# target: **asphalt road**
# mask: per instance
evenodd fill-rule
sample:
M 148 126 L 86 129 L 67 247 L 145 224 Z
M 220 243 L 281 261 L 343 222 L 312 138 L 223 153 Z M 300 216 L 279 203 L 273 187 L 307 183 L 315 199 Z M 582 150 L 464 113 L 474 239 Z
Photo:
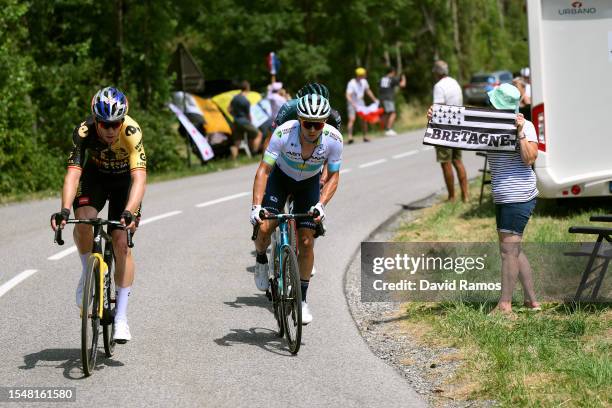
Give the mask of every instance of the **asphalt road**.
M 444 187 L 442 175 L 433 150 L 420 144 L 422 131 L 346 146 L 339 189 L 327 209 L 327 236 L 318 240 L 315 250 L 317 274 L 312 280 L 308 294 L 314 321 L 304 329 L 302 346 L 297 356 L 290 356 L 283 340 L 276 337 L 275 322 L 267 298 L 255 288 L 253 280 L 254 261 L 249 214 L 255 165 L 217 173 L 149 185 L 144 202 L 143 224 L 135 237 L 136 280 L 130 300 L 129 319 L 133 340 L 125 345 L 118 345 L 112 360 L 99 355 L 94 376 L 83 379 L 80 362 L 80 321 L 73 295 L 81 268 L 68 231 L 64 248 L 54 245 L 47 218 L 59 207 L 58 199 L 0 207 L 0 386 L 76 387 L 76 402 L 68 406 L 109 406 L 314 407 L 418 407 L 427 405 L 392 368 L 374 356 L 361 338 L 350 315 L 343 292 L 343 274 L 362 239 L 401 208 Z M 463 154 L 470 177 L 475 175 L 482 160 L 471 153 Z

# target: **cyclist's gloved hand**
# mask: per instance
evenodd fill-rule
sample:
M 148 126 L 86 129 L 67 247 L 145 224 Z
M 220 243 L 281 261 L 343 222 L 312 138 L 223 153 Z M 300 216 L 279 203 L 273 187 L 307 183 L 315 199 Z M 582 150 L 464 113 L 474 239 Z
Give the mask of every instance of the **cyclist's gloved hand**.
M 133 222 L 134 224 L 134 217 L 132 213 L 128 210 L 124 210 L 122 214 L 121 213 L 120 221 L 127 227 L 125 228 L 133 229 L 134 227 Z
M 260 213 L 263 209 L 261 205 L 253 205 L 251 210 L 250 221 L 252 225 L 255 225 L 263 223 L 260 217 Z
M 318 202 L 316 205 L 311 207 L 309 211 L 309 213 L 314 214 L 312 215 L 317 215 L 314 219 L 314 221 L 318 223 L 323 221 L 325 218 L 324 206 L 322 203 Z
M 65 225 L 68 219 L 70 214 L 70 210 L 67 208 L 62 208 L 61 211 L 56 213 L 52 214 L 50 222 L 51 222 L 51 226 L 54 231 L 59 227 L 59 228 L 63 228 Z

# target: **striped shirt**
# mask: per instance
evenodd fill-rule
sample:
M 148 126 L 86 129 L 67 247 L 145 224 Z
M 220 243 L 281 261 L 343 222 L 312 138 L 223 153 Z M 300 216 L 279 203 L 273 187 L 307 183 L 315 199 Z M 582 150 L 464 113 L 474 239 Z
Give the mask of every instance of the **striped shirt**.
M 331 174 L 340 170 L 343 146 L 342 137 L 339 131 L 326 123 L 321 132 L 318 143 L 310 157 L 305 160 L 302 156 L 300 138 L 301 126 L 299 121 L 291 120 L 282 124 L 274 131 L 269 144 L 264 154 L 263 161 L 271 166 L 277 165 L 286 175 L 297 181 L 301 181 L 317 175 L 321 170 L 327 160 L 328 170 Z
M 536 185 L 536 177 L 532 168 L 524 163 L 521 157 L 519 150 L 510 153 L 502 152 L 487 152 L 491 173 L 491 180 L 493 199 L 496 204 L 509 203 L 517 203 L 529 201 L 537 196 L 538 192 Z M 537 138 L 534 126 L 530 121 L 525 120 L 523 128 L 523 132 L 528 142 L 537 142 Z

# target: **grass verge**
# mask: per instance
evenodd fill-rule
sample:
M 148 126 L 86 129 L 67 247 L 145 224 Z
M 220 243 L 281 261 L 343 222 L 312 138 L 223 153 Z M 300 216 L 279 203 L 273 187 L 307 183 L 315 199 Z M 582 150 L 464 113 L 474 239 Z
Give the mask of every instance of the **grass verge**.
M 462 363 L 461 368 L 443 390 L 445 397 L 459 400 L 492 399 L 507 407 L 609 407 L 612 403 L 612 314 L 609 305 L 584 305 L 546 304 L 543 311 L 538 313 L 519 313 L 512 319 L 486 314 L 495 305 L 484 303 L 409 303 L 404 306 L 403 329 L 430 347 L 455 347 L 459 349 L 457 357 Z M 485 195 L 483 205 L 478 205 L 480 181 L 470 184 L 471 200 L 467 203 L 440 203 L 421 211 L 417 220 L 401 226 L 396 235 L 396 241 L 470 241 L 487 242 L 496 241 L 494 206 L 489 192 Z M 523 237 L 525 241 L 538 242 L 576 241 L 586 238 L 566 232 L 569 226 L 594 224 L 587 220 L 592 213 L 609 213 L 609 203 L 599 200 L 590 200 L 557 202 L 541 199 Z

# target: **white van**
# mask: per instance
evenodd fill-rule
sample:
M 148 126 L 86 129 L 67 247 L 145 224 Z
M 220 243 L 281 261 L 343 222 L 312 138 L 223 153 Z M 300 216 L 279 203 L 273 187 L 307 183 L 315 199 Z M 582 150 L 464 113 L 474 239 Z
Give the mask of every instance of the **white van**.
M 532 99 L 532 120 L 538 133 L 539 153 L 535 168 L 541 197 L 550 198 L 597 196 L 612 196 L 612 0 L 527 0 Z

